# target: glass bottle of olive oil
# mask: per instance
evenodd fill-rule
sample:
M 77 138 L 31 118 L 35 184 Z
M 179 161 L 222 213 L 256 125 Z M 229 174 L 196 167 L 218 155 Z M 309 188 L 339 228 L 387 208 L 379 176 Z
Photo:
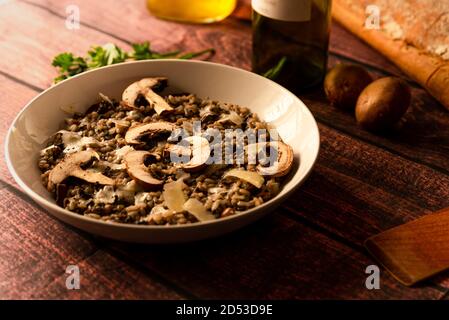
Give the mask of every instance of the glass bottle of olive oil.
M 252 0 L 253 14 L 252 20 L 253 30 L 253 56 L 252 63 L 253 71 L 263 75 L 279 83 L 296 94 L 321 83 L 325 75 L 327 62 L 330 22 L 331 0 Z
M 232 13 L 236 6 L 237 0 L 147 0 L 147 7 L 151 13 L 160 18 L 184 22 L 203 23 L 209 23 L 219 21 L 225 18 Z

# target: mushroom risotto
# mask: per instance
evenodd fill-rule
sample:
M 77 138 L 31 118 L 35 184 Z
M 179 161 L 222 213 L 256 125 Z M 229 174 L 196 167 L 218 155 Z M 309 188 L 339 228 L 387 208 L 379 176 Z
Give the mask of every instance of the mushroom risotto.
M 278 194 L 282 180 L 292 167 L 293 159 L 292 148 L 280 140 L 275 131 L 244 107 L 196 97 L 192 94 L 159 96 L 167 84 L 167 78 L 144 78 L 132 84 L 124 91 L 120 103 L 101 94 L 99 102 L 93 105 L 83 114 L 76 114 L 65 120 L 65 128 L 55 133 L 40 154 L 38 165 L 42 173 L 43 184 L 55 196 L 57 204 L 70 211 L 104 221 L 151 225 L 184 224 L 223 218 L 260 205 Z

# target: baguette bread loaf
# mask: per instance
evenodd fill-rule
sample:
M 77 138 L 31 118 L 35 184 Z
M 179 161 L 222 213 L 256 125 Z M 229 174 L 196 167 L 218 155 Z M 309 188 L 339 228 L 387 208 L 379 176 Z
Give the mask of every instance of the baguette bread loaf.
M 335 20 L 376 49 L 392 61 L 408 75 L 425 88 L 449 110 L 449 0 L 334 0 L 332 13 Z M 366 28 L 365 23 L 367 16 L 367 6 L 377 5 L 380 15 L 379 29 Z

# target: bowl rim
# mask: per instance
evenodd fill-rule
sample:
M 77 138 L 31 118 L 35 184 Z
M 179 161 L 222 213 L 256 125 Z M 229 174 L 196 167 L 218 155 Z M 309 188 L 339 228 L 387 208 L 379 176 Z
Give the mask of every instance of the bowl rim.
M 90 70 L 71 77 L 49 87 L 37 95 L 24 106 L 16 116 L 12 122 L 7 132 L 4 146 L 5 158 L 8 169 L 14 179 L 25 192 L 30 197 L 42 207 L 42 202 L 47 207 L 57 211 L 61 214 L 106 228 L 132 229 L 147 230 L 191 229 L 194 228 L 205 228 L 209 226 L 240 219 L 244 216 L 251 214 L 255 214 L 263 209 L 278 205 L 302 185 L 311 173 L 316 163 L 320 149 L 320 132 L 315 118 L 305 103 L 289 90 L 277 83 L 269 79 L 257 74 L 244 69 L 215 62 L 196 60 L 168 59 L 154 59 L 150 60 L 145 60 L 125 62 Z M 126 65 L 139 64 L 150 64 L 156 62 L 169 62 L 185 64 L 191 64 L 208 65 L 215 68 L 231 69 L 232 70 L 245 73 L 250 77 L 261 78 L 272 83 L 286 93 L 292 96 L 303 107 L 303 111 L 309 114 L 313 122 L 313 129 L 317 137 L 317 147 L 313 157 L 313 161 L 308 171 L 302 179 L 288 190 L 282 196 L 278 195 L 259 206 L 238 213 L 230 216 L 213 220 L 181 225 L 143 225 L 120 223 L 113 223 L 95 219 L 69 211 L 48 200 L 37 193 L 22 180 L 16 172 L 14 168 L 10 157 L 9 150 L 11 136 L 16 126 L 17 121 L 28 108 L 38 99 L 49 91 L 73 79 L 82 78 L 91 73 L 114 68 L 122 68 Z

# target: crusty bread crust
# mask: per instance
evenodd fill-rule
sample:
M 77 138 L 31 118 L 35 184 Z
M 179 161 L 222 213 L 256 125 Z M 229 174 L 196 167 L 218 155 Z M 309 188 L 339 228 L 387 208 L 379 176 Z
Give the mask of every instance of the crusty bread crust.
M 417 36 L 413 39 L 407 39 L 406 36 L 396 38 L 387 33 L 384 29 L 368 29 L 364 27 L 365 21 L 364 0 L 334 0 L 332 12 L 333 16 L 337 21 L 356 35 L 365 41 L 392 61 L 408 75 L 424 87 L 449 110 L 449 61 L 429 49 L 429 45 L 426 47 L 420 47 L 414 40 L 419 38 L 422 43 L 422 37 Z M 416 24 L 425 24 L 425 21 L 417 21 Z M 400 2 L 400 1 L 409 2 L 414 0 L 394 0 Z M 370 0 L 370 4 L 376 4 L 376 0 Z M 420 29 L 432 30 L 432 29 L 421 26 Z M 437 20 L 441 20 L 441 15 Z M 432 41 L 427 41 L 427 43 L 432 43 Z M 396 20 L 395 23 L 401 23 Z M 436 21 L 432 21 L 434 25 Z

